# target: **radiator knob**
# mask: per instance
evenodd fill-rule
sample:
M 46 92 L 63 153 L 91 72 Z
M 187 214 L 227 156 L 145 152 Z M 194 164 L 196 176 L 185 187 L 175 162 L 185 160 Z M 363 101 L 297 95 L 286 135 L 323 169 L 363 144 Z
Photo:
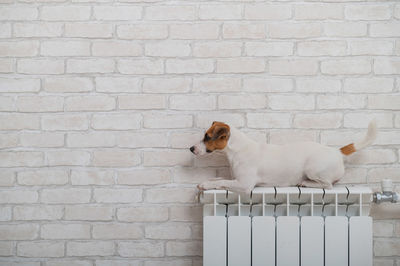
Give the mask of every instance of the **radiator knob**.
M 381 182 L 382 191 L 385 192 L 392 192 L 393 190 L 393 184 L 391 179 L 383 179 Z

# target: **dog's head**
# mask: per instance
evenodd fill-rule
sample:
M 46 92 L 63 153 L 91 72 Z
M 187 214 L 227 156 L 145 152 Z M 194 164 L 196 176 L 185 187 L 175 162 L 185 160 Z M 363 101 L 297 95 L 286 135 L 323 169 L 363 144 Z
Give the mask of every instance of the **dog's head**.
M 218 122 L 214 121 L 211 126 L 206 132 L 202 141 L 194 146 L 190 147 L 190 151 L 196 155 L 203 155 L 206 153 L 210 153 L 216 150 L 223 150 L 226 146 L 228 142 L 230 135 L 230 127 L 226 124 L 222 122 Z

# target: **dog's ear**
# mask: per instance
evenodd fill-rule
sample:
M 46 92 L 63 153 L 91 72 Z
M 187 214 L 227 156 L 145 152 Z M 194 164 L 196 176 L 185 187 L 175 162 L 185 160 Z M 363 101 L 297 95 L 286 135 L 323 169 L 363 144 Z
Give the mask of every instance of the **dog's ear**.
M 216 122 L 217 124 L 217 121 L 213 121 L 212 124 L 213 126 Z
M 215 126 L 213 134 L 213 138 L 214 140 L 219 139 L 227 139 L 229 137 L 230 133 L 230 129 L 228 125 L 224 124 Z

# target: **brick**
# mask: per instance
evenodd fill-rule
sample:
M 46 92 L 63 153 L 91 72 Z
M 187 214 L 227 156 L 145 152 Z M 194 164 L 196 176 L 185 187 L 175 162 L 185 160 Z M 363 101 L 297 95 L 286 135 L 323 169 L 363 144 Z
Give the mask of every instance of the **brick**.
M 55 189 L 43 189 L 41 193 L 41 202 L 45 203 L 64 204 L 89 203 L 88 202 L 90 201 L 90 197 L 91 193 L 90 189 L 67 188 L 59 188 Z
M 88 133 L 69 133 L 67 136 L 67 142 L 66 142 L 68 147 L 77 147 L 75 148 L 84 147 L 111 147 L 115 145 L 116 141 L 115 135 L 113 133 L 105 132 L 90 132 Z
M 38 234 L 39 225 L 35 224 L 15 224 L 13 225 L 0 225 L 0 238 L 3 240 L 32 240 L 36 238 Z
M 170 104 L 169 107 L 170 109 L 181 110 L 212 110 L 216 108 L 216 100 L 214 96 L 205 96 L 197 95 L 199 96 L 193 95 L 177 95 L 175 96 L 171 96 L 169 99 Z
M 395 58 L 391 59 L 378 59 L 374 60 L 374 73 L 377 74 L 400 74 L 400 60 L 396 60 Z
M 10 23 L 6 24 L 7 23 L 2 23 L 0 26 L 0 38 L 11 38 L 12 32 L 11 28 L 11 24 Z
M 296 128 L 306 128 L 319 129 L 338 128 L 340 127 L 342 118 L 342 114 L 341 113 L 337 113 L 331 112 L 332 113 L 310 114 L 296 114 L 293 122 L 293 126 Z
M 19 41 L 17 42 L 0 42 L 0 56 L 3 57 L 20 57 L 31 56 L 35 56 L 38 54 L 39 48 L 39 43 L 36 41 Z
M 140 128 L 141 120 L 141 115 L 137 114 L 95 114 L 92 118 L 91 124 L 92 128 L 96 129 L 115 130 L 119 130 L 136 129 Z
M 121 257 L 160 257 L 164 256 L 164 247 L 163 243 L 155 242 L 120 242 L 118 248 L 118 252 Z
M 127 261 L 128 260 L 96 260 L 96 266 L 111 266 L 109 265 L 118 266 L 141 266 L 141 261 L 135 261 L 131 260 Z M 137 1 L 135 0 L 123 0 L 126 1 Z M 146 1 L 152 1 L 150 0 L 143 0 Z
M 86 224 L 43 224 L 41 230 L 41 237 L 44 239 L 86 239 L 90 238 L 90 225 Z
M 89 241 L 79 242 L 75 241 L 67 242 L 67 256 L 76 256 L 80 257 L 95 256 L 110 256 L 114 255 L 114 243 L 110 241 L 101 241 L 95 240 L 97 241 Z
M 38 79 L 32 79 L 28 78 L 24 79 L 0 78 L 0 92 L 14 92 L 12 93 L 21 92 L 36 92 L 40 90 L 40 80 Z
M 21 96 L 17 98 L 17 100 L 16 105 L 19 112 L 52 112 L 63 111 L 63 108 L 64 100 L 62 97 L 54 96 Z
M 372 114 L 367 112 L 353 112 L 349 113 L 344 114 L 344 127 L 351 128 L 367 128 L 369 123 L 372 119 L 372 117 L 376 118 L 378 122 L 377 125 L 378 127 L 383 128 L 387 127 L 391 128 L 393 125 L 393 118 L 391 113 L 376 113 Z
M 213 60 L 209 59 L 169 59 L 167 60 L 166 61 L 166 73 L 184 74 L 185 73 L 209 73 L 213 72 L 214 68 L 214 64 Z
M 322 29 L 321 24 L 313 23 L 280 23 L 278 24 L 270 24 L 268 27 L 268 34 L 270 38 L 305 38 L 318 37 L 322 35 Z
M 68 41 L 62 40 L 64 41 L 45 41 L 41 43 L 41 47 L 40 51 L 41 55 L 48 56 L 89 56 L 90 54 L 90 43 L 85 41 Z
M 170 216 L 171 214 L 170 220 L 175 221 L 185 221 L 198 222 L 202 221 L 202 208 L 198 206 L 174 206 L 170 208 Z
M 172 41 L 168 41 L 150 42 L 146 44 L 145 45 L 145 55 L 148 56 L 171 57 L 178 57 L 189 56 L 191 52 L 191 48 L 189 43 L 185 41 Z
M 60 150 L 56 151 L 50 151 L 46 152 L 46 156 L 48 165 L 51 166 L 77 166 L 88 165 L 90 161 L 90 153 L 86 151 L 66 150 Z
M 197 168 L 187 167 L 183 167 L 178 169 L 174 169 L 173 175 L 173 179 L 175 183 L 197 184 L 201 182 L 201 181 L 205 181 L 209 179 L 210 178 L 216 177 L 216 169 L 208 168 Z M 197 141 L 198 141 L 202 138 L 198 138 Z M 187 145 L 186 148 L 191 146 Z M 197 142 L 193 142 L 191 144 L 195 143 Z
M 333 95 L 320 95 L 318 96 L 317 97 L 317 108 L 320 109 L 361 109 L 366 106 L 365 105 L 365 97 L 361 95 L 337 95 L 339 96 Z
M 391 7 L 387 5 L 373 5 L 369 4 L 371 5 L 346 5 L 345 10 L 345 15 L 346 19 L 353 20 L 385 20 L 390 19 L 391 15 Z
M 67 73 L 110 73 L 114 72 L 115 67 L 115 63 L 114 60 L 110 59 L 99 59 L 95 58 L 97 59 L 71 59 L 67 60 L 67 64 L 66 69 Z
M 241 80 L 238 78 L 223 77 L 225 78 L 194 78 L 193 83 L 193 90 L 197 92 L 236 92 L 241 90 Z
M 373 235 L 376 236 L 386 237 L 390 237 L 393 235 L 394 227 L 393 223 L 381 221 L 375 221 L 373 225 Z
M 249 24 L 247 23 L 224 23 L 222 30 L 222 32 L 223 38 L 228 39 L 244 39 L 242 38 L 251 39 L 264 39 L 266 36 L 266 29 L 264 24 L 254 23 Z
M 364 164 L 384 164 L 393 163 L 397 161 L 396 155 L 394 151 L 389 149 L 371 149 L 369 150 L 362 150 L 349 156 L 348 155 L 348 160 L 347 160 L 349 164 L 361 165 Z
M 141 94 L 139 95 L 134 95 L 118 96 L 119 109 L 153 109 L 151 110 L 158 109 L 165 109 L 166 107 L 166 101 L 167 103 L 165 96 L 148 94 Z
M 394 13 L 394 17 L 396 18 L 400 18 L 400 6 L 398 3 L 396 6 L 395 4 Z
M 63 29 L 62 31 L 63 23 L 41 22 L 39 23 L 15 23 L 14 26 L 14 36 L 17 37 L 60 37 L 62 34 Z
M 134 133 L 128 132 L 120 134 L 119 133 L 117 140 L 117 146 L 119 147 L 130 148 L 144 148 L 167 147 L 168 145 L 168 141 L 164 133 L 136 132 Z
M 21 257 L 63 257 L 64 255 L 64 243 L 62 242 L 39 241 L 38 241 L 35 241 L 31 242 L 21 242 L 17 244 L 17 255 Z
M 141 227 L 137 225 L 133 224 L 120 224 L 116 223 L 114 224 L 103 224 L 93 225 L 93 227 L 92 234 L 94 239 L 108 239 L 112 240 L 117 239 L 142 239 L 144 235 Z
M 18 134 L 12 133 L 2 133 L 0 136 L 0 148 L 10 148 L 19 146 L 19 138 Z
M 118 175 L 117 182 L 118 184 L 127 185 L 154 185 L 161 184 L 170 183 L 171 181 L 170 173 L 168 171 L 159 169 L 136 169 L 138 170 L 120 171 L 119 170 Z
M 396 110 L 400 109 L 400 96 L 398 95 L 369 95 L 368 98 L 368 109 L 386 109 L 390 110 L 392 109 Z
M 318 71 L 318 63 L 316 60 L 308 59 L 291 59 L 287 60 L 282 60 L 270 61 L 269 64 L 269 70 L 270 74 L 275 75 L 315 75 Z
M 250 113 L 248 114 L 247 115 L 247 124 L 249 128 L 290 128 L 290 122 L 291 118 L 290 114 L 272 113 Z
M 46 266 L 92 266 L 92 262 L 90 261 L 83 261 L 71 260 L 67 260 L 63 261 L 59 259 L 56 260 L 58 261 L 46 261 Z M 72 0 L 74 1 L 76 0 Z
M 71 184 L 74 185 L 110 185 L 114 184 L 114 174 L 112 171 L 104 170 L 72 170 L 71 175 Z
M 145 266 L 192 266 L 192 261 L 190 260 L 175 260 L 169 261 L 171 260 L 165 261 L 166 260 L 161 260 L 159 261 L 145 261 Z
M 347 45 L 345 41 L 309 41 L 305 42 L 301 42 L 297 43 L 298 55 L 303 56 L 325 56 L 323 55 L 332 56 L 341 56 L 346 55 L 347 51 Z
M 0 129 L 3 130 L 13 130 L 32 129 L 39 129 L 40 125 L 38 116 L 29 114 L 20 114 L 14 113 L 12 114 L 0 114 Z
M 271 109 L 274 110 L 313 110 L 315 105 L 314 95 L 270 95 L 268 98 L 268 103 Z
M 191 164 L 192 160 L 192 158 L 189 153 L 189 150 L 185 151 L 163 151 L 159 150 L 161 151 L 145 151 L 144 154 L 144 158 L 143 165 L 146 166 L 173 166 L 177 165 L 186 166 Z
M 38 170 L 18 172 L 17 177 L 18 184 L 23 185 L 33 186 L 36 185 L 62 185 L 67 183 L 68 181 L 68 172 L 64 170 L 63 170 L 42 169 L 44 170 Z
M 400 139 L 398 135 L 395 131 L 384 131 L 386 132 L 381 132 L 375 142 L 375 144 L 380 145 L 396 145 L 400 144 Z
M 127 208 L 119 208 L 117 211 L 117 216 L 119 221 L 130 222 L 159 222 L 166 221 L 168 218 L 168 208 L 164 207 L 129 207 Z
M 89 6 L 43 6 L 41 10 L 41 19 L 43 20 L 56 21 L 73 21 L 88 20 L 90 17 L 91 11 L 91 7 Z
M 172 148 L 183 148 L 183 149 L 187 148 L 191 146 L 195 143 L 197 143 L 204 137 L 204 133 L 202 132 L 172 132 L 170 136 L 170 145 L 168 145 Z
M 374 242 L 374 252 L 375 256 L 396 256 L 398 253 L 399 248 L 400 250 L 400 241 L 397 239 L 385 238 L 387 239 L 376 239 Z
M 42 118 L 41 123 L 43 131 L 44 130 L 84 130 L 88 129 L 88 119 L 86 115 L 78 114 L 58 114 L 56 115 L 43 115 Z
M 164 70 L 163 61 L 159 59 L 138 59 L 132 60 L 128 59 L 124 59 L 122 60 L 118 60 L 118 64 L 117 67 L 119 72 L 123 74 L 163 74 Z
M 343 5 L 338 4 L 322 3 L 306 3 L 304 4 L 298 4 L 294 6 L 294 19 L 299 20 L 315 20 L 336 19 L 343 19 Z
M 13 256 L 14 254 L 14 243 L 12 242 L 7 241 L 5 242 L 0 242 L 0 256 Z
M 94 18 L 98 20 L 137 20 L 141 19 L 142 13 L 142 7 L 138 6 L 95 6 L 93 9 Z
M 0 152 L 0 167 L 17 167 L 19 166 L 28 167 L 43 166 L 44 157 L 42 152 L 32 151 L 4 151 Z
M 373 40 L 369 41 L 363 40 L 365 41 L 351 41 L 349 42 L 350 52 L 351 55 L 392 55 L 393 51 L 393 43 L 390 41 Z
M 366 169 L 358 168 L 347 168 L 343 177 L 339 180 L 338 184 L 349 184 L 362 183 L 366 183 Z
M 168 114 L 156 113 L 153 113 L 149 114 L 145 114 L 144 117 L 144 128 L 185 128 L 192 127 L 193 121 L 193 119 L 191 115 L 186 115 Z
M 180 242 L 178 241 L 170 241 L 166 243 L 166 255 L 169 256 L 201 256 L 202 254 L 202 245 L 201 241 Z
M 229 166 L 229 163 L 225 155 L 216 153 L 212 156 L 208 156 L 196 158 L 196 159 L 194 162 L 194 166 L 199 167 L 225 167 Z
M 75 77 L 56 77 L 52 78 L 46 78 L 44 81 L 44 90 L 48 92 L 61 92 L 59 93 L 66 92 L 66 93 L 73 92 L 85 92 L 92 91 L 93 89 L 93 84 L 91 80 L 92 79 L 87 78 Z
M 64 72 L 64 60 L 56 59 L 22 59 L 18 61 L 17 66 L 17 71 L 18 73 L 27 74 L 63 74 Z
M 241 19 L 242 8 L 241 5 L 233 4 L 217 4 L 219 5 L 213 4 L 204 4 L 199 6 L 199 11 L 198 9 L 199 17 L 202 20 L 228 20 Z
M 156 6 L 150 6 L 146 7 L 145 14 L 145 19 L 148 20 L 194 20 L 195 18 L 196 9 L 195 6 L 185 5 L 176 6 L 171 5 L 167 5 L 163 6 L 159 5 L 154 5 Z
M 293 88 L 293 84 L 292 80 L 288 79 L 278 78 L 266 78 L 252 77 L 248 77 L 250 78 L 245 78 L 243 81 L 243 87 L 244 91 L 251 92 L 287 92 L 292 90 Z
M 36 191 L 24 190 L 17 190 L 9 191 L 3 190 L 0 196 L 0 202 L 4 204 L 10 204 L 17 203 L 15 204 L 22 203 L 32 203 L 37 202 L 38 198 L 38 194 Z
M 244 16 L 245 19 L 254 20 L 283 20 L 290 19 L 292 14 L 292 9 L 290 5 L 286 5 L 264 4 L 260 4 L 256 3 L 258 4 L 251 4 L 245 5 Z
M 38 9 L 35 7 L 23 6 L 17 5 L 19 6 L 5 6 L 3 5 L 0 9 L 0 20 L 4 21 L 9 20 L 32 20 L 37 19 L 38 15 Z
M 290 129 L 286 130 L 282 129 L 283 130 L 275 130 L 270 132 L 270 140 L 269 142 L 273 144 L 280 144 L 278 145 L 286 144 L 292 142 L 311 141 L 316 142 L 317 138 L 317 136 L 316 132 L 307 130 L 302 131 L 300 130 L 296 130 Z
M 341 90 L 341 83 L 340 79 L 315 78 L 306 78 L 304 79 L 296 79 L 296 90 L 300 92 L 337 92 Z
M 143 82 L 143 92 L 148 93 L 182 93 L 187 92 L 190 90 L 191 84 L 191 79 L 189 78 L 178 78 L 173 77 L 169 78 L 145 78 Z
M 78 96 L 70 97 L 66 98 L 65 103 L 65 110 L 68 111 L 107 111 L 115 109 L 116 103 L 116 102 L 115 98 L 107 96 L 99 95 L 95 95 L 91 96 Z
M 93 166 L 110 167 L 129 167 L 138 165 L 141 161 L 140 154 L 138 151 L 125 150 L 111 149 L 105 149 L 101 150 L 95 150 L 93 153 Z
M 10 221 L 12 218 L 12 211 L 11 207 L 0 207 L 0 221 Z
M 250 56 L 288 56 L 293 54 L 293 50 L 294 44 L 291 42 L 247 42 L 245 45 L 245 50 L 247 55 Z
M 15 63 L 13 58 L 0 58 L 0 73 L 11 73 L 15 71 L 15 66 L 14 68 Z
M 97 41 L 99 42 L 94 42 L 92 45 L 92 54 L 95 56 L 139 56 L 143 54 L 142 50 L 142 46 L 140 44 L 134 43 L 127 41 Z
M 358 140 L 362 139 L 365 135 L 365 130 L 364 132 L 358 131 L 353 131 L 347 130 L 345 131 L 334 130 L 330 131 L 325 131 L 321 132 L 321 143 L 323 143 L 327 145 L 333 145 L 342 147 L 345 144 L 352 143 L 356 140 Z
M 346 92 L 359 93 L 378 93 L 389 92 L 393 91 L 394 84 L 394 80 L 392 78 L 372 77 L 368 77 L 366 78 L 348 78 L 344 80 L 344 91 Z
M 13 216 L 14 220 L 23 220 L 27 221 L 36 220 L 58 220 L 62 218 L 63 214 L 63 206 L 52 206 L 40 205 L 38 206 L 15 206 L 13 210 Z
M 343 74 L 343 75 L 360 74 L 367 74 L 371 72 L 371 64 L 370 60 L 366 59 L 341 59 L 339 60 L 331 60 L 323 61 L 321 64 L 321 72 L 324 74 L 338 75 Z
M 216 69 L 217 73 L 255 73 L 264 72 L 266 67 L 266 64 L 264 59 L 252 58 L 240 58 L 238 59 L 218 59 L 217 62 Z
M 245 123 L 244 121 L 244 117 L 242 114 L 234 113 L 214 113 L 212 114 L 201 114 L 197 115 L 196 120 L 196 127 L 204 128 L 209 128 L 211 125 L 213 121 L 223 121 L 234 127 L 243 127 Z M 230 99 L 227 99 L 227 103 L 228 101 Z
M 93 197 L 96 202 L 103 203 L 134 203 L 141 202 L 142 200 L 142 190 L 140 189 L 107 189 L 97 188 L 99 189 L 94 189 L 94 195 Z
M 145 237 L 149 239 L 189 239 L 191 235 L 191 229 L 188 225 L 180 224 L 176 223 L 176 224 L 151 225 L 147 225 L 145 228 Z
M 250 94 L 246 95 L 220 95 L 218 98 L 218 108 L 221 109 L 254 109 L 265 108 L 266 106 L 267 101 L 265 96 L 263 95 L 253 94 Z
M 168 188 L 160 188 L 148 189 L 146 192 L 146 202 L 153 203 L 194 203 L 195 197 L 195 189 L 191 188 L 182 188 L 170 187 Z
M 113 77 L 96 77 L 95 81 L 96 87 L 96 91 L 101 92 L 110 93 L 127 92 L 132 93 L 141 91 L 140 90 L 140 80 L 137 78 L 114 77 Z
M 194 24 L 174 24 L 170 25 L 170 38 L 172 39 L 203 40 L 217 39 L 219 35 L 219 25 L 215 23 L 198 23 Z
M 198 57 L 233 57 L 240 56 L 241 54 L 242 47 L 242 43 L 238 42 L 230 42 L 226 41 L 222 42 L 212 42 L 211 41 L 207 42 L 195 43 L 193 49 L 193 56 Z
M 357 37 L 366 36 L 367 32 L 367 24 L 362 22 L 328 22 L 323 24 L 325 35 L 331 37 Z
M 73 37 L 96 38 L 108 38 L 112 37 L 113 33 L 113 28 L 111 24 L 91 23 L 66 23 L 65 26 L 65 36 L 68 37 Z
M 145 23 L 147 24 L 127 25 L 121 25 L 117 26 L 117 31 L 116 29 L 117 34 L 120 39 L 135 39 L 139 40 L 158 39 L 164 39 L 168 37 L 168 25 L 158 24 L 151 24 Z
M 67 220 L 71 220 L 104 221 L 109 221 L 113 219 L 113 207 L 99 206 L 77 205 L 73 205 L 75 206 L 66 206 L 65 209 L 65 219 Z

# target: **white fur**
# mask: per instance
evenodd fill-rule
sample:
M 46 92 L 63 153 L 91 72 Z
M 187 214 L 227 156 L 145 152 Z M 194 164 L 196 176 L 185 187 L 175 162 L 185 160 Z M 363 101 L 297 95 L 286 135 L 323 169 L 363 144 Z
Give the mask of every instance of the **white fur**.
M 344 174 L 343 154 L 336 148 L 325 146 L 321 144 L 313 142 L 303 142 L 291 143 L 283 145 L 275 145 L 263 143 L 257 143 L 235 128 L 231 127 L 229 139 L 227 145 L 222 151 L 227 157 L 230 164 L 233 180 L 210 180 L 198 185 L 199 190 L 220 189 L 249 193 L 256 186 L 295 186 L 297 185 L 309 187 L 332 188 L 332 184 L 338 181 Z M 356 150 L 360 150 L 373 142 L 376 136 L 376 124 L 373 120 L 368 127 L 368 132 L 364 140 L 355 143 Z M 195 147 L 202 147 L 201 143 Z M 199 154 L 204 154 L 199 150 Z

